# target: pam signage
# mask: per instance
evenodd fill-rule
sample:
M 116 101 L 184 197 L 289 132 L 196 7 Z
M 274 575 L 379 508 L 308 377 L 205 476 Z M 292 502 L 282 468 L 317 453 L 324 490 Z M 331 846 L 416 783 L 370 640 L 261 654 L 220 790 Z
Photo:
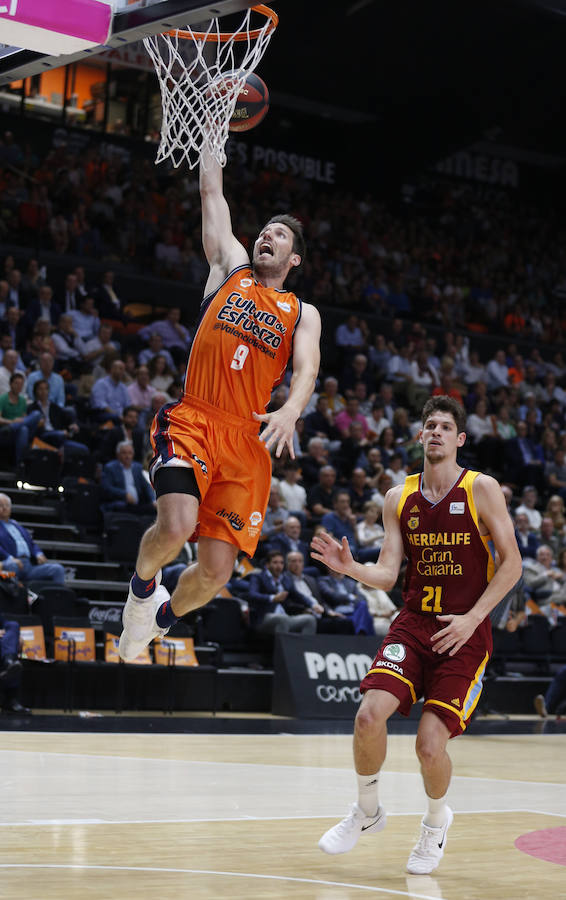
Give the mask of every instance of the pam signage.
M 362 696 L 358 686 L 370 667 L 379 645 L 379 640 L 374 637 L 349 635 L 305 635 L 283 634 L 277 636 L 275 649 L 272 710 L 273 714 L 306 718 L 340 718 L 353 719 Z

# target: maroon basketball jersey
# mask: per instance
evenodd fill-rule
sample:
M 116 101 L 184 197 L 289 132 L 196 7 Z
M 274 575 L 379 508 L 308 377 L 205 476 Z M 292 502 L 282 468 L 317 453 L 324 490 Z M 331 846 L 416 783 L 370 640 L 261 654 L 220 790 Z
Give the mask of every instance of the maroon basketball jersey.
M 429 501 L 421 492 L 422 474 L 408 476 L 397 508 L 405 552 L 408 559 L 403 592 L 404 600 L 408 608 L 416 612 L 433 615 L 465 613 L 474 605 L 494 574 L 494 559 L 489 545 L 490 535 L 480 535 L 478 516 L 473 497 L 472 485 L 479 472 L 464 470 L 448 493 L 438 502 Z

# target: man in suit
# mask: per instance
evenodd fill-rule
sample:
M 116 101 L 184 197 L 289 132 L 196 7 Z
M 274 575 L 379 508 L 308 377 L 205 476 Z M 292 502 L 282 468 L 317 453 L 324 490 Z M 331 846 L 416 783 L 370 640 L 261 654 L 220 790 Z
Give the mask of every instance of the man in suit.
M 250 589 L 247 596 L 249 605 L 251 626 L 257 631 L 264 634 L 287 632 L 307 634 L 315 634 L 317 626 L 317 620 L 309 605 L 309 612 L 299 613 L 286 612 L 285 603 L 294 590 L 290 575 L 284 571 L 284 556 L 279 550 L 272 550 L 268 555 L 265 568 L 260 573 L 253 573 L 250 577 Z
M 301 539 L 301 522 L 296 516 L 290 515 L 283 524 L 282 531 L 277 534 L 270 540 L 269 545 L 270 549 L 281 551 L 285 558 L 289 552 L 295 551 L 301 553 L 304 563 L 307 564 L 310 558 L 310 552 L 307 543 Z
M 520 420 L 516 426 L 517 436 L 506 440 L 504 444 L 504 456 L 508 475 L 507 480 L 521 487 L 530 484 L 535 485 L 540 493 L 547 489 L 544 480 L 544 456 L 541 446 L 528 437 L 528 427 L 526 422 Z
M 135 406 L 131 405 L 125 408 L 122 415 L 122 420 L 120 424 L 100 432 L 100 444 L 99 449 L 101 461 L 105 463 L 115 459 L 117 446 L 122 441 L 128 441 L 132 443 L 134 451 L 134 461 L 142 463 L 146 431 L 139 424 L 139 412 Z
M 103 500 L 102 509 L 107 512 L 112 511 L 130 512 L 141 515 L 150 515 L 154 513 L 156 506 L 154 492 L 149 483 L 144 476 L 142 465 L 134 461 L 134 449 L 131 441 L 120 441 L 116 448 L 116 459 L 106 464 L 103 469 L 101 483 Z
M 515 534 L 522 558 L 527 558 L 536 559 L 537 550 L 540 543 L 535 532 L 531 531 L 529 520 L 526 513 L 520 512 L 515 514 L 514 520 L 515 522 Z
M 42 580 L 51 581 L 56 584 L 64 584 L 65 574 L 63 566 L 57 563 L 50 563 L 41 549 L 34 541 L 27 529 L 11 518 L 12 503 L 10 497 L 0 492 L 0 567 L 5 571 L 15 572 L 19 580 L 25 583 L 32 580 Z
M 89 455 L 89 448 L 84 444 L 79 442 L 74 439 L 80 427 L 74 422 L 74 411 L 49 401 L 49 385 L 46 379 L 35 380 L 33 387 L 34 402 L 28 408 L 28 414 L 35 411 L 40 413 L 41 417 L 37 433 L 38 437 L 50 445 L 58 448 L 62 447 L 66 455 Z
M 292 589 L 283 606 L 288 614 L 301 613 L 309 610 L 317 619 L 317 633 L 331 633 L 354 634 L 354 624 L 343 614 L 335 611 L 324 602 L 320 592 L 316 577 L 305 573 L 303 555 L 297 551 L 291 551 L 285 556 L 287 572 L 292 586 Z
M 370 635 L 374 635 L 373 619 L 369 612 L 367 602 L 356 581 L 349 577 L 328 569 L 327 575 L 320 577 L 318 583 L 321 596 L 329 608 L 343 615 L 352 622 L 355 633 L 364 633 Z
M 30 301 L 25 314 L 25 319 L 28 329 L 28 333 L 32 331 L 35 324 L 39 318 L 47 319 L 52 327 L 56 327 L 61 313 L 61 308 L 57 302 L 53 299 L 53 290 L 50 285 L 44 284 L 39 289 L 38 296 Z

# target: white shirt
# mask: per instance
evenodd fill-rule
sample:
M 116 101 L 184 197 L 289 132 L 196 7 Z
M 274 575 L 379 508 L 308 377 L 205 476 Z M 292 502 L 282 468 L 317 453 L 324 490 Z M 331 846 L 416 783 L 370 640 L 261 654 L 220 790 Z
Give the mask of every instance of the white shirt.
M 515 515 L 522 513 L 526 515 L 529 520 L 530 529 L 534 531 L 539 531 L 542 520 L 542 515 L 538 510 L 529 508 L 522 504 L 515 510 Z
M 279 483 L 279 487 L 283 503 L 287 510 L 303 510 L 306 506 L 306 491 L 304 487 L 299 484 L 292 485 L 282 478 Z

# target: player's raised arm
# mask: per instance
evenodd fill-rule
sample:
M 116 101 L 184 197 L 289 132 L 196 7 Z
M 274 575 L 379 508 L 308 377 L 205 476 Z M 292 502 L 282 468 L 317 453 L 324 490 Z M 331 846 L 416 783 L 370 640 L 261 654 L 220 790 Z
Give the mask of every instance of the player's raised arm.
M 239 265 L 245 265 L 250 260 L 244 247 L 233 235 L 230 211 L 223 192 L 222 168 L 207 151 L 203 150 L 201 156 L 199 180 L 202 214 L 202 236 L 203 248 L 210 267 L 210 271 L 205 290 L 205 296 L 219 285 L 230 271 Z
M 320 345 L 321 323 L 319 311 L 310 304 L 304 304 L 301 320 L 296 330 L 293 343 L 293 370 L 288 398 L 285 404 L 277 411 L 260 415 L 254 412 L 256 420 L 266 422 L 267 426 L 262 433 L 261 438 L 269 449 L 276 443 L 276 456 L 279 457 L 284 447 L 288 447 L 291 458 L 295 457 L 293 445 L 293 439 L 295 424 L 309 400 L 313 392 L 320 365 Z
M 312 539 L 311 545 L 313 558 L 323 562 L 335 571 L 343 573 L 366 585 L 387 591 L 392 589 L 396 583 L 404 553 L 403 544 L 397 511 L 397 507 L 402 491 L 402 484 L 389 490 L 386 495 L 383 513 L 385 536 L 377 563 L 371 567 L 353 560 L 346 537 L 339 543 L 327 533 L 322 532 Z

